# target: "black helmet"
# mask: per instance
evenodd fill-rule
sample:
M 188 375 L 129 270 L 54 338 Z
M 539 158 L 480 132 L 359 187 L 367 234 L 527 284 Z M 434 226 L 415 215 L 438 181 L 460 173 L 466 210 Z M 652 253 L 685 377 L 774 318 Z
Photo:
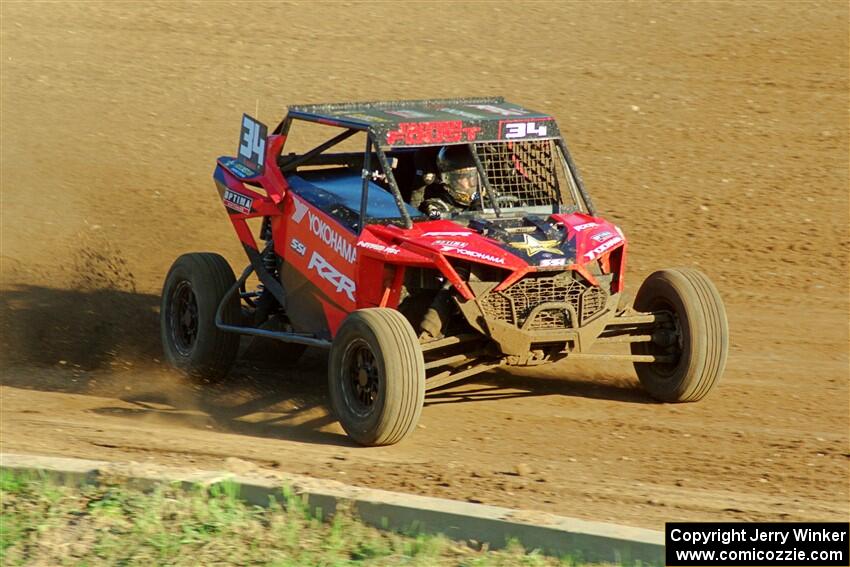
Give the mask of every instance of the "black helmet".
M 479 184 L 478 173 L 475 161 L 468 147 L 463 145 L 442 146 L 437 157 L 437 165 L 441 175 L 441 180 L 452 198 L 460 205 L 469 206 L 479 191 Z

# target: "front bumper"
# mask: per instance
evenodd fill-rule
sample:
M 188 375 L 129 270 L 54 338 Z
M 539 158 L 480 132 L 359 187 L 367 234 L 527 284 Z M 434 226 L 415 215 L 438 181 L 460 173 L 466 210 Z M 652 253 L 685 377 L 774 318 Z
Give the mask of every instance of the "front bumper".
M 592 286 L 572 271 L 554 273 L 536 273 L 530 274 L 505 290 L 494 292 L 497 282 L 468 282 L 476 298 L 470 300 L 456 299 L 459 309 L 473 328 L 492 339 L 504 355 L 523 357 L 538 346 L 546 346 L 547 351 L 556 348 L 559 352 L 578 353 L 587 351 L 616 312 L 620 295 L 609 293 L 611 275 L 600 278 L 600 286 Z

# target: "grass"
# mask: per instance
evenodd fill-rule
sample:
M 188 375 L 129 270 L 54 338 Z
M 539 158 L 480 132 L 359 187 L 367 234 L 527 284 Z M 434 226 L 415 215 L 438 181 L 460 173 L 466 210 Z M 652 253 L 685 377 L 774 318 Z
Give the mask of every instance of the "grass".
M 0 565 L 135 566 L 261 565 L 279 567 L 368 565 L 373 566 L 541 566 L 582 564 L 575 556 L 558 559 L 525 550 L 515 543 L 500 551 L 481 550 L 438 536 L 384 532 L 364 525 L 344 511 L 326 523 L 313 516 L 298 497 L 286 492 L 267 508 L 248 505 L 238 499 L 238 486 L 226 483 L 187 490 L 179 486 L 163 484 L 145 492 L 115 481 L 80 487 L 62 486 L 48 476 L 33 476 L 0 469 L 0 494 L 3 500 L 0 515 Z

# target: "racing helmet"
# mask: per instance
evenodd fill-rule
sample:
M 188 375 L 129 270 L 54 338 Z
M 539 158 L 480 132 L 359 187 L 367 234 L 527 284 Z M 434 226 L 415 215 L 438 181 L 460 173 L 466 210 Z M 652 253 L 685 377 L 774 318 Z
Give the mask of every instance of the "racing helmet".
M 478 172 L 475 161 L 468 147 L 463 145 L 442 146 L 437 156 L 437 166 L 440 172 L 440 178 L 451 198 L 462 206 L 469 206 L 477 195 L 479 191 L 479 181 Z

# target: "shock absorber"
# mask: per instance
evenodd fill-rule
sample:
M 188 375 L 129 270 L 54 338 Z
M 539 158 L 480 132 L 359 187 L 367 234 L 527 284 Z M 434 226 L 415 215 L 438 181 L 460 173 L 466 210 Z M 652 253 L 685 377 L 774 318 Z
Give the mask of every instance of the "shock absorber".
M 279 279 L 279 265 L 277 257 L 274 250 L 273 241 L 273 236 L 271 226 L 270 217 L 264 217 L 260 232 L 260 238 L 266 242 L 262 256 L 262 260 L 263 266 L 268 273 L 272 275 L 275 279 Z
M 441 337 L 446 325 L 450 318 L 452 305 L 452 286 L 451 282 L 447 280 L 440 289 L 426 312 L 420 325 L 421 333 L 419 337 L 426 340 Z M 453 266 L 460 277 L 465 281 L 469 280 L 470 270 L 467 264 Z
M 279 271 L 278 261 L 274 249 L 272 241 L 269 240 L 264 250 L 264 253 L 262 257 L 263 265 L 266 271 L 275 277 L 275 279 L 279 279 L 278 269 Z
M 269 217 L 264 217 L 259 236 L 265 243 L 261 256 L 262 268 L 275 280 L 280 281 L 279 262 L 274 250 L 272 230 Z M 261 282 L 258 288 L 259 297 L 254 306 L 253 322 L 255 326 L 260 326 L 268 319 L 270 315 L 279 305 L 277 301 Z

